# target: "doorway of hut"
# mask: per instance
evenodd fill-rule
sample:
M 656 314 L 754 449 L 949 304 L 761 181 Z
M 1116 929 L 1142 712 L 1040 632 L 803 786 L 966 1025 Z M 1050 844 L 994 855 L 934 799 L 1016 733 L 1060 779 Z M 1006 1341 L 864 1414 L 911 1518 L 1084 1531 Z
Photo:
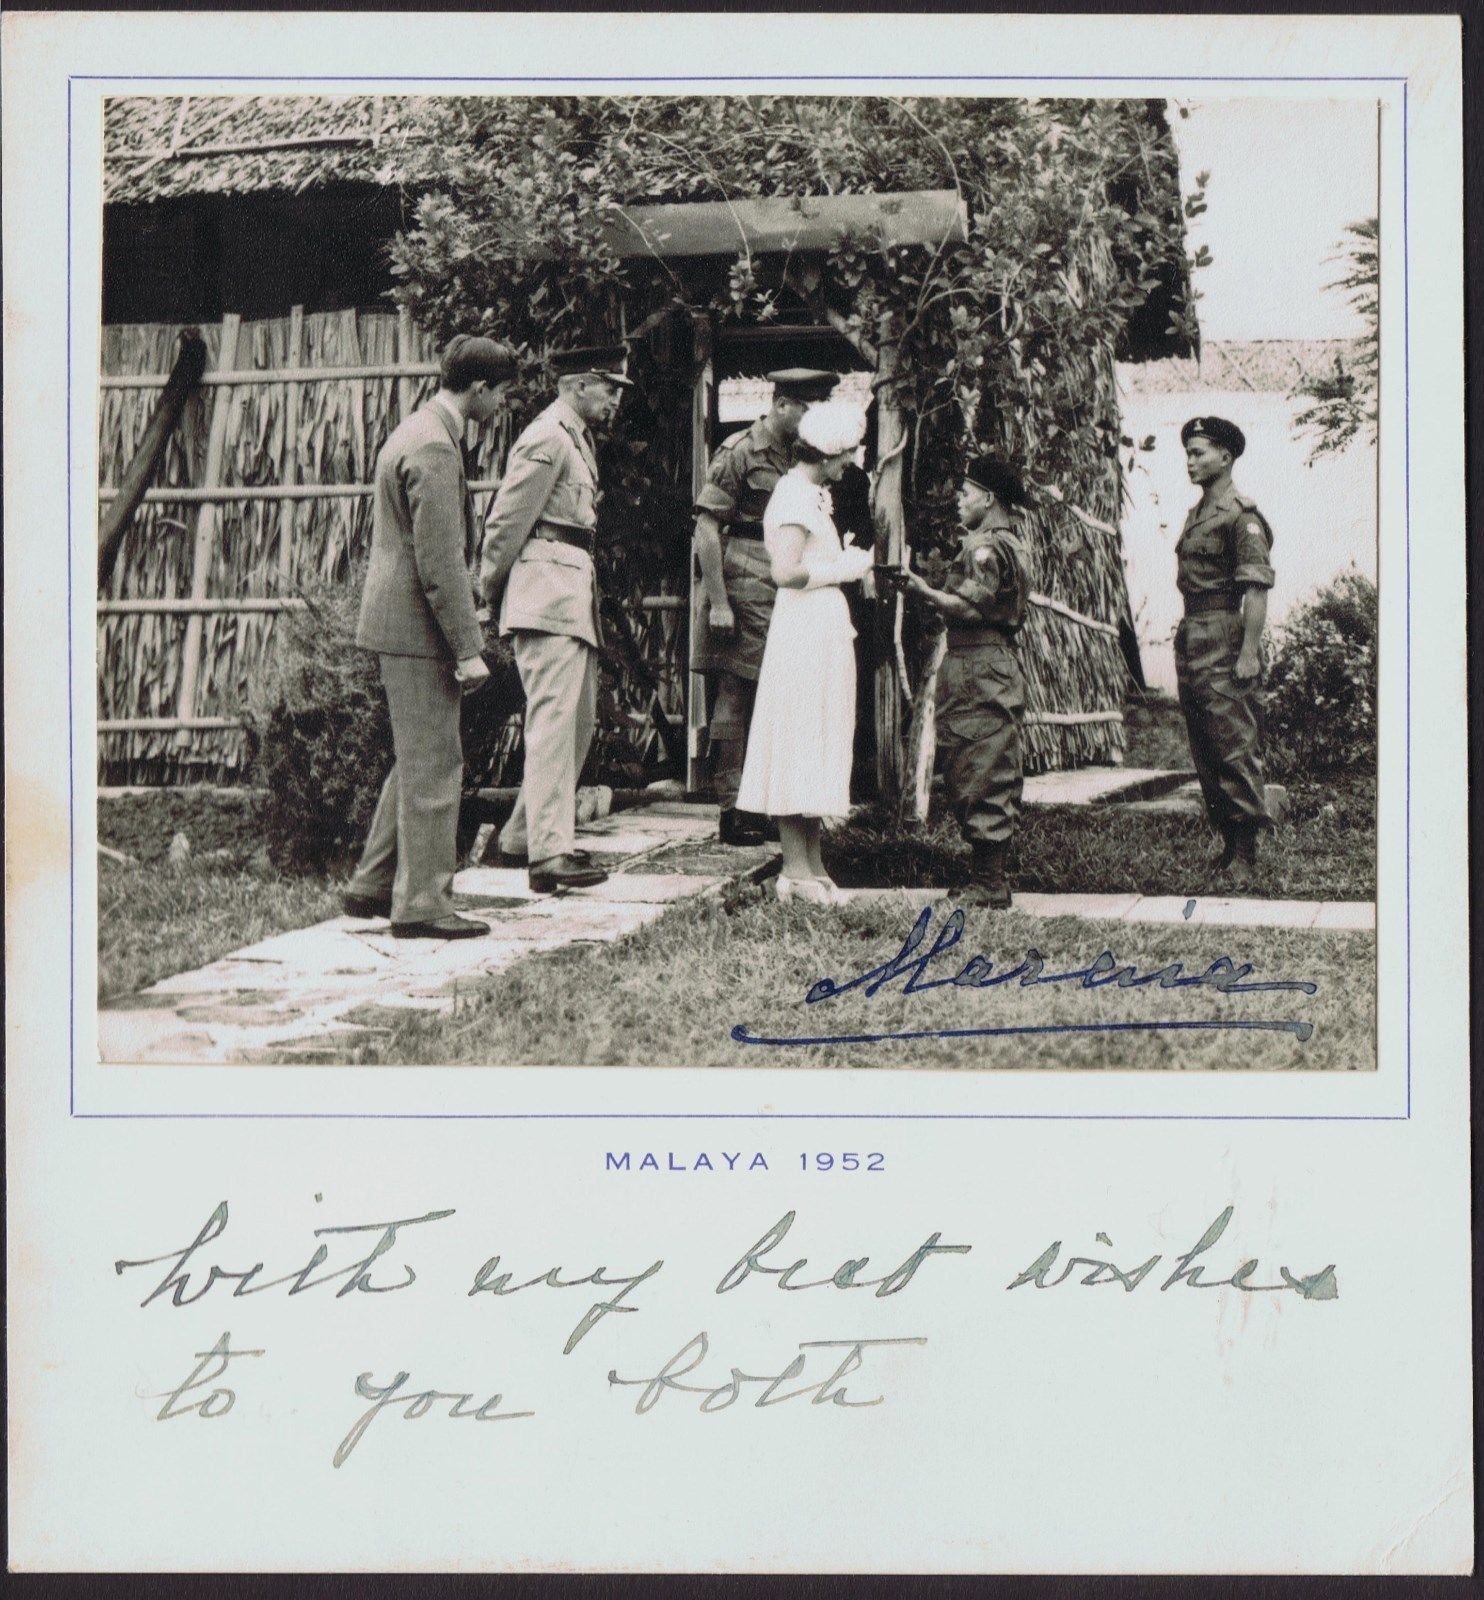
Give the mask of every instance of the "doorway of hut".
M 693 400 L 691 482 L 698 493 L 714 453 L 730 445 L 770 408 L 773 391 L 767 373 L 790 368 L 807 368 L 839 374 L 835 397 L 857 403 L 867 414 L 866 440 L 856 460 L 832 491 L 837 528 L 866 547 L 874 541 L 870 486 L 875 451 L 872 371 L 855 347 L 831 327 L 804 319 L 790 320 L 786 311 L 778 321 L 755 325 L 710 324 L 697 329 L 697 367 Z M 857 636 L 856 731 L 852 791 L 855 800 L 871 798 L 876 788 L 874 671 L 882 650 L 880 610 L 852 586 L 846 591 Z M 717 687 L 716 674 L 696 669 L 694 648 L 706 603 L 694 552 L 689 557 L 687 740 L 686 792 L 697 799 L 714 799 L 708 730 Z M 892 649 L 888 625 L 883 648 Z

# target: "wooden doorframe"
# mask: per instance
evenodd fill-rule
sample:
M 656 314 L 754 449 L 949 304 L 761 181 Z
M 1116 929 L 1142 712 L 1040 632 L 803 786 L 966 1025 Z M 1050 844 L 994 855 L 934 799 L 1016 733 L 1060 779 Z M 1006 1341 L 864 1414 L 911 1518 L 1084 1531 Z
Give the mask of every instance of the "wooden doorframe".
M 706 674 L 694 670 L 695 642 L 700 635 L 705 599 L 693 540 L 688 555 L 688 598 L 686 723 L 686 791 L 691 794 L 705 787 L 705 748 L 709 721 Z M 692 317 L 693 357 L 693 383 L 691 417 L 691 503 L 693 508 L 706 481 L 715 408 L 715 394 L 712 321 L 709 317 L 698 313 Z

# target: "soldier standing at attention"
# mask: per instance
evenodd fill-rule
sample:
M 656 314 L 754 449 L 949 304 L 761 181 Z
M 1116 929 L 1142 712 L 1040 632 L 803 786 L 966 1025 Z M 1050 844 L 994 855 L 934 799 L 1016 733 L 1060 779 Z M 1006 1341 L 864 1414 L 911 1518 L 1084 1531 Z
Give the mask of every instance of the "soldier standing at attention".
M 527 861 L 530 887 L 538 893 L 596 886 L 608 875 L 574 850 L 576 786 L 595 730 L 600 625 L 594 560 L 599 487 L 597 459 L 590 426 L 613 418 L 631 381 L 624 373 L 625 350 L 618 346 L 555 351 L 550 359 L 558 375 L 558 396 L 522 433 L 512 447 L 501 484 L 486 519 L 479 590 L 491 610 L 504 590 L 498 617 L 501 634 L 510 636 L 526 699 L 524 777 L 515 807 L 499 838 L 502 856 Z
M 1201 501 L 1188 513 L 1177 547 L 1177 585 L 1184 598 L 1184 616 L 1174 636 L 1178 694 L 1209 820 L 1224 841 L 1215 865 L 1245 884 L 1256 867 L 1258 834 L 1270 825 L 1260 761 L 1260 730 L 1257 700 L 1268 590 L 1274 582 L 1271 530 L 1252 500 L 1233 487 L 1232 464 L 1245 451 L 1245 436 L 1233 422 L 1209 415 L 1189 420 L 1181 430 L 1190 480 L 1202 489 Z
M 1027 503 L 1021 479 L 1013 467 L 991 456 L 982 456 L 968 467 L 957 500 L 963 532 L 960 553 L 944 590 L 937 590 L 916 573 L 904 570 L 898 581 L 944 614 L 948 646 L 938 678 L 936 708 L 937 731 L 946 795 L 972 852 L 971 884 L 961 897 L 963 904 L 1007 910 L 1012 903 L 1005 862 L 1020 813 L 1023 778 L 1022 732 L 1025 702 L 1024 684 L 1015 640 L 1024 623 L 1031 584 L 1028 551 L 1013 529 L 1012 515 Z
M 692 670 L 717 672 L 719 678 L 711 719 L 712 778 L 720 805 L 720 839 L 729 845 L 760 844 L 765 836 L 760 819 L 743 820 L 735 810 L 759 673 L 777 591 L 763 540 L 763 514 L 779 478 L 791 468 L 800 421 L 808 404 L 829 398 L 838 381 L 837 374 L 797 367 L 767 374 L 774 391 L 769 411 L 744 432 L 723 444 L 712 458 L 695 506 L 694 542 L 709 612 L 709 643 L 698 641 Z

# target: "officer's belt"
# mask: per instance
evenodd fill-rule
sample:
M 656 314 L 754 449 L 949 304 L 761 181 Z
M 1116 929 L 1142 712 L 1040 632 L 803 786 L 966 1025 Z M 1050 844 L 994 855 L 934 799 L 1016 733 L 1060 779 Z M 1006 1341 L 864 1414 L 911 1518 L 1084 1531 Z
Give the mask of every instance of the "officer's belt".
M 991 625 L 961 627 L 951 625 L 946 631 L 946 643 L 948 648 L 965 648 L 981 644 L 993 643 L 1014 644 L 1015 634 L 1007 628 Z
M 748 540 L 761 541 L 764 537 L 764 528 L 761 521 L 734 521 L 728 524 L 727 530 L 728 536 Z
M 1241 599 L 1239 594 L 1229 591 L 1209 591 L 1184 595 L 1184 613 L 1187 617 L 1222 612 L 1234 612 L 1240 609 Z
M 532 537 L 545 539 L 566 544 L 584 550 L 590 555 L 595 554 L 595 532 L 591 530 L 584 530 L 548 522 L 538 522 L 532 531 Z

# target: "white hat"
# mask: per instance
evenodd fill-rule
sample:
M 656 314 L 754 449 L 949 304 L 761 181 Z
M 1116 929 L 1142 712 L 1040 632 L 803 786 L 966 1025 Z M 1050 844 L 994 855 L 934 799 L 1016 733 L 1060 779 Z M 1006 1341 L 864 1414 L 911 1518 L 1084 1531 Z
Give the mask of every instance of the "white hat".
M 813 404 L 805 412 L 799 425 L 799 439 L 826 457 L 855 450 L 862 443 L 866 428 L 866 415 L 859 406 L 843 400 L 830 400 Z

